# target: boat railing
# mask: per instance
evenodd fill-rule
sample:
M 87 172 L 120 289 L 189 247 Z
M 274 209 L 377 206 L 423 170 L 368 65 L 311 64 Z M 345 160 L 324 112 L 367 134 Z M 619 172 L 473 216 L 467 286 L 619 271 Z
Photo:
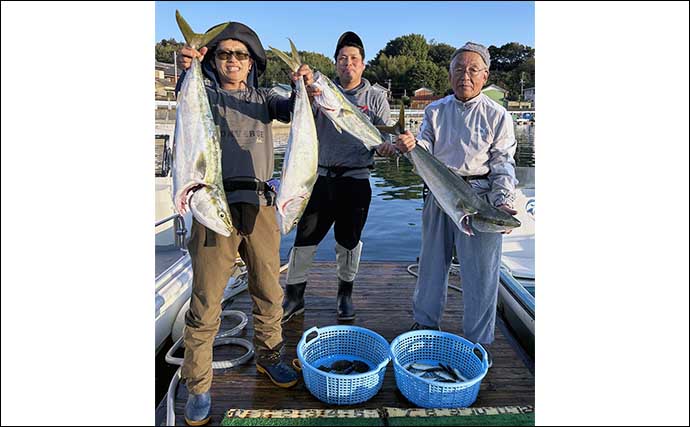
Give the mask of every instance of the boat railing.
M 170 136 L 165 134 L 157 134 L 155 137 L 155 157 L 156 161 L 155 168 L 155 177 L 165 177 L 169 175 L 171 167 L 172 155 L 170 144 Z
M 155 228 L 170 221 L 174 221 L 175 246 L 183 250 L 186 250 L 186 240 L 187 231 L 184 218 L 182 215 L 176 213 L 160 220 L 155 223 Z
M 535 298 L 506 268 L 500 268 L 500 281 L 503 285 L 513 296 L 516 301 L 522 306 L 533 320 L 535 316 Z

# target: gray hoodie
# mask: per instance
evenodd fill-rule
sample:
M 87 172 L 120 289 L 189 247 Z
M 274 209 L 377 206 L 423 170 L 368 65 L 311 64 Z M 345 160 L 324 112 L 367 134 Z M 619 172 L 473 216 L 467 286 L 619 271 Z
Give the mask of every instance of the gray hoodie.
M 369 167 L 373 165 L 374 150 L 369 151 L 358 139 L 346 132 L 339 133 L 333 124 L 321 111 L 317 110 L 315 121 L 319 143 L 319 165 L 318 174 L 324 176 L 329 173 L 325 167 L 337 167 L 358 168 L 344 172 L 341 176 L 362 179 L 369 179 Z M 351 90 L 347 91 L 341 87 L 337 78 L 335 83 L 348 100 L 358 107 L 371 121 L 375 125 L 388 125 L 390 117 L 390 108 L 384 91 L 373 88 L 368 80 L 363 78 L 359 86 Z

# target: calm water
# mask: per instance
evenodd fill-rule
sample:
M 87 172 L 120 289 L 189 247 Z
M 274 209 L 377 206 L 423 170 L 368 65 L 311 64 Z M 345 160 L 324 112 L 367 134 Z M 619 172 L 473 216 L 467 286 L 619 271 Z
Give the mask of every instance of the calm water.
M 405 157 L 375 158 L 375 167 L 371 175 L 372 198 L 367 221 L 362 236 L 363 247 L 361 259 L 369 261 L 389 260 L 394 261 L 416 261 L 421 245 L 421 213 L 423 205 L 422 195 L 423 183 L 420 177 L 412 172 L 412 164 Z M 515 132 L 518 143 L 515 157 L 518 168 L 518 178 L 524 185 L 526 180 L 522 178 L 523 172 L 530 172 L 526 168 L 534 168 L 534 125 L 529 126 L 516 126 Z M 332 228 L 319 245 L 315 259 L 323 261 L 335 260 L 335 240 Z M 280 252 L 282 261 L 287 260 L 289 251 L 294 242 L 296 229 L 282 238 Z M 284 146 L 276 148 L 276 163 L 274 177 L 279 178 L 284 156 Z M 277 137 L 277 144 L 286 141 Z

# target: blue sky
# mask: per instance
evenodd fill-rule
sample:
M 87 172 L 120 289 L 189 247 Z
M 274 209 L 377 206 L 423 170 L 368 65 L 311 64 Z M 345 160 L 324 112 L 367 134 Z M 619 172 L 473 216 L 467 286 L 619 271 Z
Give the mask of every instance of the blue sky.
M 159 2 L 155 4 L 156 42 L 162 39 L 174 38 L 179 41 L 184 40 L 175 20 L 175 9 L 179 10 L 195 32 L 202 32 L 220 22 L 233 21 L 242 22 L 256 31 L 265 47 L 269 45 L 285 50 L 289 49 L 288 37 L 292 38 L 298 49 L 317 52 L 332 57 L 337 39 L 345 31 L 356 31 L 364 41 L 367 60 L 373 58 L 390 40 L 405 34 L 416 33 L 424 35 L 428 42 L 432 39 L 457 47 L 470 40 L 484 44 L 500 46 L 509 42 L 515 42 L 534 47 L 535 29 L 534 2 L 347 2 L 343 1 L 333 2 Z

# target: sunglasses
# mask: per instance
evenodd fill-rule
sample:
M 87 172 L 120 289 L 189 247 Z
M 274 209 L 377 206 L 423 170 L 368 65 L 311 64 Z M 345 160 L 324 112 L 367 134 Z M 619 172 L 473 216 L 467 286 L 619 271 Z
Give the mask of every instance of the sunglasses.
M 220 60 L 226 61 L 230 59 L 233 55 L 240 61 L 247 60 L 250 56 L 249 52 L 243 51 L 228 51 L 220 50 L 216 52 L 215 57 Z

